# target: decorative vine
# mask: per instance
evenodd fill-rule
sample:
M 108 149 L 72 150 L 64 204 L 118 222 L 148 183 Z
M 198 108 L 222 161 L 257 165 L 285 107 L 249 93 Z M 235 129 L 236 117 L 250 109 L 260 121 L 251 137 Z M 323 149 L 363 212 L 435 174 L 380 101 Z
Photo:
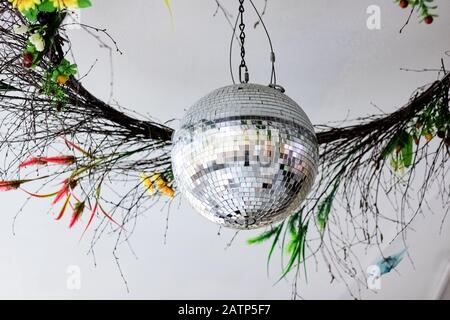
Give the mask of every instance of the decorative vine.
M 170 159 L 172 128 L 119 107 L 110 105 L 94 96 L 82 85 L 77 66 L 68 59 L 70 41 L 65 32 L 63 23 L 69 8 L 86 8 L 92 5 L 89 0 L 0 0 L 0 112 L 1 124 L 0 149 L 5 155 L 5 164 L 1 171 L 0 191 L 20 190 L 32 198 L 48 199 L 55 208 L 55 220 L 62 220 L 71 209 L 70 227 L 74 226 L 83 214 L 90 214 L 82 235 L 95 223 L 92 233 L 92 248 L 108 229 L 117 235 L 116 251 L 120 239 L 129 239 L 141 213 L 160 199 L 169 202 L 177 195 Z M 316 125 L 320 151 L 320 175 L 313 193 L 298 211 L 281 224 L 272 227 L 257 237 L 249 240 L 250 245 L 272 240 L 268 258 L 269 263 L 278 247 L 288 258 L 280 279 L 294 273 L 294 298 L 297 293 L 297 282 L 307 259 L 314 259 L 319 253 L 328 265 L 332 281 L 337 278 L 348 284 L 350 279 L 356 279 L 361 286 L 366 286 L 364 273 L 352 251 L 356 246 L 380 246 L 384 241 L 382 226 L 387 223 L 398 226 L 398 236 L 404 236 L 417 214 L 425 209 L 429 189 L 436 184 L 441 192 L 444 214 L 449 212 L 448 163 L 450 140 L 450 123 L 449 100 L 450 76 L 443 64 L 439 80 L 416 91 L 404 107 L 391 114 L 364 118 L 340 126 Z M 419 12 L 419 20 L 429 24 L 437 17 L 433 0 L 395 0 L 401 8 L 411 7 Z M 112 186 L 118 182 L 128 187 L 125 193 L 111 195 Z M 386 199 L 390 201 L 394 214 L 382 212 L 378 204 Z M 213 0 L 228 20 L 230 15 L 219 1 Z M 48 184 L 55 181 L 60 183 L 60 189 L 52 189 Z M 342 207 L 345 214 L 336 215 L 336 207 Z M 81 25 L 88 32 L 99 29 Z M 170 1 L 163 1 L 172 14 Z M 39 175 L 28 169 L 39 167 Z

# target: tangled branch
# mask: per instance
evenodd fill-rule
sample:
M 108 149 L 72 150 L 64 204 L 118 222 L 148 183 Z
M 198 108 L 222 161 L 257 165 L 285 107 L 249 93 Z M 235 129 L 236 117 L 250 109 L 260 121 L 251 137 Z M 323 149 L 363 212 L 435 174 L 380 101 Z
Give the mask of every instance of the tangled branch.
M 118 236 L 115 249 L 121 240 L 127 240 L 132 233 L 140 215 L 164 196 L 173 197 L 176 187 L 171 170 L 170 156 L 172 128 L 119 107 L 110 105 L 91 94 L 76 77 L 76 68 L 67 61 L 66 57 L 70 51 L 70 43 L 62 25 L 65 15 L 64 11 L 41 13 L 37 24 L 31 23 L 5 0 L 0 2 L 0 149 L 4 157 L 0 190 L 22 189 L 32 197 L 52 198 L 55 206 L 62 198 L 67 200 L 59 211 L 58 219 L 62 217 L 68 204 L 76 198 L 71 224 L 75 223 L 84 210 L 90 209 L 91 217 L 85 232 L 95 216 L 101 217 L 94 229 L 91 242 L 92 247 L 109 229 Z M 269 260 L 278 244 L 289 251 L 289 259 L 283 272 L 283 277 L 295 270 L 294 286 L 296 290 L 301 267 L 307 259 L 317 259 L 319 253 L 328 265 L 332 280 L 339 278 L 349 286 L 349 276 L 365 287 L 364 272 L 354 250 L 360 247 L 380 247 L 384 241 L 382 230 L 387 224 L 396 226 L 397 232 L 394 236 L 404 238 L 413 219 L 426 208 L 429 191 L 435 186 L 439 191 L 445 216 L 449 212 L 448 163 L 450 136 L 449 94 L 450 74 L 443 70 L 444 76 L 426 88 L 418 91 L 406 105 L 392 114 L 359 119 L 351 125 L 337 127 L 324 125 L 316 127 L 320 147 L 320 175 L 314 192 L 299 211 L 283 223 L 270 229 L 250 242 L 257 243 L 271 238 L 273 244 L 269 256 Z M 27 51 L 31 42 L 28 35 L 14 32 L 14 28 L 21 25 L 31 27 L 46 26 L 41 39 L 45 44 L 43 50 Z M 63 164 L 62 170 L 49 166 L 44 168 L 45 174 L 38 178 L 25 167 L 52 163 Z M 56 192 L 42 193 L 51 181 L 60 181 L 64 185 Z M 51 157 L 50 152 L 70 153 L 70 157 Z M 121 183 L 127 191 L 119 193 L 112 186 Z M 27 187 L 39 183 L 39 193 L 31 192 Z M 380 208 L 380 202 L 390 203 L 392 211 Z M 228 17 L 227 10 L 216 0 L 218 8 Z M 337 214 L 337 207 L 343 207 L 345 214 Z M 104 197 L 104 190 L 108 190 L 108 197 Z

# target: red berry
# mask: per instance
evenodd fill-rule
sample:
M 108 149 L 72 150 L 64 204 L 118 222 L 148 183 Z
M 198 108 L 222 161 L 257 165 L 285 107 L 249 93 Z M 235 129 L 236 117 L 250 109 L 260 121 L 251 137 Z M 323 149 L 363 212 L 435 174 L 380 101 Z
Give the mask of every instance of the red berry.
M 31 68 L 33 64 L 34 57 L 32 53 L 28 52 L 27 52 L 23 54 L 23 59 L 22 63 L 23 67 L 27 68 Z
M 404 9 L 408 7 L 409 3 L 408 0 L 401 0 L 399 3 L 400 7 Z
M 427 24 L 432 24 L 434 20 L 432 16 L 428 15 L 430 16 L 426 16 L 424 19 L 424 22 Z

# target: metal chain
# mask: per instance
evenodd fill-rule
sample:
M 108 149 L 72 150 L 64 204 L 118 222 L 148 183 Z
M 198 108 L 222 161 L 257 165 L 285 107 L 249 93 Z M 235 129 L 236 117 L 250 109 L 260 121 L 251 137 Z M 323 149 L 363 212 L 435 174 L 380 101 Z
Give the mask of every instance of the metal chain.
M 245 48 L 245 39 L 246 37 L 245 32 L 244 13 L 245 12 L 244 3 L 245 0 L 239 0 L 240 5 L 239 8 L 240 21 L 239 28 L 241 32 L 239 37 L 241 44 L 241 62 L 239 68 L 239 79 L 241 83 L 248 83 L 249 81 L 249 75 L 248 68 L 246 64 L 245 57 L 246 53 Z M 244 80 L 243 77 L 243 70 L 244 72 Z

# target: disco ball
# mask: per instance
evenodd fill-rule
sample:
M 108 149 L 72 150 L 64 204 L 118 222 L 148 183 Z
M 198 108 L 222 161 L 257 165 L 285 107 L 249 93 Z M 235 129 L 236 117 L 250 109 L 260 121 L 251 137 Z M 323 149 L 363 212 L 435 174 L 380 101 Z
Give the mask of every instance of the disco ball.
M 297 210 L 312 188 L 318 169 L 318 144 L 312 124 L 302 109 L 291 99 L 278 90 L 271 87 L 253 84 L 238 84 L 217 89 L 203 98 L 190 108 L 182 120 L 180 129 L 176 131 L 173 137 L 172 166 L 178 188 L 196 210 L 210 220 L 220 225 L 236 229 L 252 229 L 262 227 L 282 220 Z

